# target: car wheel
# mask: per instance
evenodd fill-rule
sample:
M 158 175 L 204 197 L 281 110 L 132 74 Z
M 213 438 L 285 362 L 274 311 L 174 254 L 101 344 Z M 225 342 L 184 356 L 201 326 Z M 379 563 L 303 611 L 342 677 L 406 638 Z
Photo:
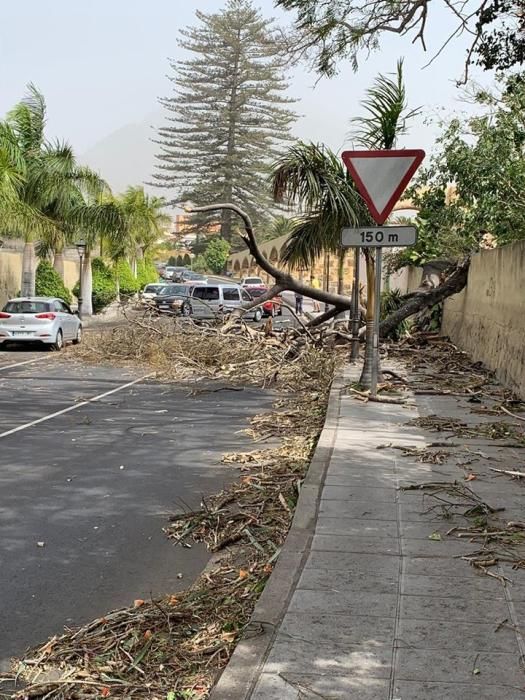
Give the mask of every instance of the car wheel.
M 83 327 L 79 326 L 75 339 L 72 341 L 73 345 L 77 345 L 81 343 L 82 341 L 82 328 Z
M 191 306 L 188 304 L 183 304 L 182 309 L 182 315 L 185 317 L 187 317 L 191 315 Z
M 281 316 L 283 315 L 283 307 L 281 304 L 279 307 L 278 315 Z
M 254 313 L 254 320 L 255 322 L 259 322 L 260 321 L 262 317 L 262 313 L 260 309 L 256 309 Z
M 61 351 L 62 350 L 64 345 L 63 334 L 61 330 L 60 329 L 57 333 L 56 339 L 54 344 L 52 345 L 52 349 L 57 351 Z

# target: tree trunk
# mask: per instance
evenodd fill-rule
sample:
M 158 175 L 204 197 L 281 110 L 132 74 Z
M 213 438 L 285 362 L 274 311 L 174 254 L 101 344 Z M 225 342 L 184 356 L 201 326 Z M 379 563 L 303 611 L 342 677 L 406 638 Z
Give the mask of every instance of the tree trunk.
M 91 250 L 86 249 L 83 262 L 82 277 L 82 317 L 93 316 L 92 291 L 92 278 L 91 255 Z
M 32 241 L 26 241 L 23 249 L 22 270 L 22 275 L 21 294 L 25 297 L 30 297 L 35 296 L 35 284 L 36 262 L 35 243 Z
M 226 201 L 232 201 L 233 197 L 233 160 L 235 153 L 236 144 L 238 112 L 237 95 L 239 87 L 239 68 L 241 32 L 239 28 L 238 35 L 238 43 L 231 74 L 231 90 L 228 108 L 228 133 L 224 196 Z M 232 212 L 229 210 L 223 210 L 221 214 L 221 235 L 223 239 L 231 243 L 232 235 Z
M 429 290 L 425 289 L 404 296 L 407 302 L 380 323 L 380 336 L 385 337 L 402 321 L 426 308 L 430 308 L 447 298 L 460 292 L 466 286 L 468 279 L 468 274 L 470 263 L 470 258 L 467 258 L 459 264 L 449 276 L 437 287 Z
M 343 295 L 344 293 L 344 265 L 347 249 L 342 248 L 338 255 L 338 294 Z
M 53 266 L 55 270 L 60 276 L 63 281 L 64 279 L 65 267 L 64 258 L 64 254 L 63 250 L 55 252 L 54 257 Z
M 375 299 L 375 273 L 376 275 L 374 260 L 369 248 L 364 250 L 366 264 L 367 286 L 367 297 L 366 314 L 365 349 L 364 362 L 361 375 L 359 382 L 362 386 L 368 388 L 371 386 L 372 374 L 372 367 L 374 359 L 373 346 L 374 305 Z

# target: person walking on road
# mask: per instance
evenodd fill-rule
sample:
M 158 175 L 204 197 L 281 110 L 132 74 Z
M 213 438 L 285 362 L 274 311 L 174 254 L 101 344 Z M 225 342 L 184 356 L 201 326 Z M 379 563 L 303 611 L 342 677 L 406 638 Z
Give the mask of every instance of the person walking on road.
M 315 289 L 320 289 L 320 282 L 318 278 L 317 277 L 313 277 L 311 281 L 311 286 Z M 320 304 L 318 300 L 315 299 L 313 300 L 314 312 L 320 312 Z
M 303 311 L 303 295 L 297 292 L 295 294 L 295 310 L 298 315 L 302 315 Z

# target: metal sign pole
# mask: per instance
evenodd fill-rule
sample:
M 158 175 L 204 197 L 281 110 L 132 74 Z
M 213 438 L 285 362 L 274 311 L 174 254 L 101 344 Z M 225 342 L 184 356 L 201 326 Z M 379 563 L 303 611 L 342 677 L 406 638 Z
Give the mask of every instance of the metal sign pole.
M 360 295 L 359 291 L 360 281 L 360 247 L 356 247 L 354 253 L 354 281 L 352 307 L 353 314 L 352 323 L 352 335 L 351 360 L 352 362 L 356 362 L 359 358 L 359 337 L 360 315 Z
M 382 252 L 382 247 L 376 247 L 375 272 L 375 287 L 374 310 L 373 345 L 373 359 L 371 371 L 371 387 L 370 392 L 373 397 L 377 397 L 377 390 L 379 370 L 379 329 L 381 305 Z

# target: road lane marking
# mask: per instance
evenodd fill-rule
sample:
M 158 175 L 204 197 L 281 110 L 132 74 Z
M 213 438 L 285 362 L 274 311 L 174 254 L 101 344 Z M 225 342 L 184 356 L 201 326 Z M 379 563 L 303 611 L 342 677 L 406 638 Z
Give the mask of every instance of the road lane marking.
M 46 356 L 41 356 L 43 357 L 39 357 L 32 359 L 8 365 L 2 366 L 0 364 L 0 371 L 2 371 L 19 366 L 31 364 L 45 360 L 50 359 L 50 358 Z
M 0 439 L 29 428 L 49 420 L 100 400 L 108 396 L 135 385 L 151 377 L 155 376 L 155 372 L 149 374 L 120 386 L 91 398 L 77 403 L 55 412 L 47 415 L 35 420 L 4 432 L 0 434 Z

